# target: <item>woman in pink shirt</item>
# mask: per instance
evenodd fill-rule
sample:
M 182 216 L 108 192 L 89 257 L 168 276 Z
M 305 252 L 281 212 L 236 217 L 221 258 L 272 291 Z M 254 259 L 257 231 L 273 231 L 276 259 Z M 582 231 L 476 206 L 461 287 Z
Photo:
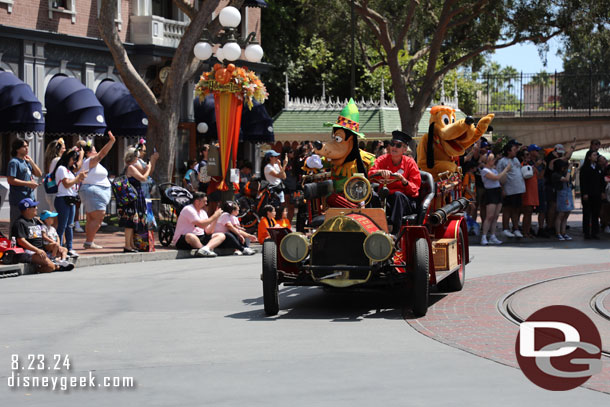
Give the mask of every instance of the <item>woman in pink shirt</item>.
M 224 233 L 226 238 L 223 247 L 228 247 L 235 248 L 234 255 L 252 255 L 256 253 L 253 249 L 249 248 L 249 241 L 256 241 L 257 237 L 251 234 L 247 233 L 241 225 L 237 216 L 239 212 L 239 207 L 235 201 L 227 201 L 222 204 L 223 213 L 216 223 L 214 233 Z

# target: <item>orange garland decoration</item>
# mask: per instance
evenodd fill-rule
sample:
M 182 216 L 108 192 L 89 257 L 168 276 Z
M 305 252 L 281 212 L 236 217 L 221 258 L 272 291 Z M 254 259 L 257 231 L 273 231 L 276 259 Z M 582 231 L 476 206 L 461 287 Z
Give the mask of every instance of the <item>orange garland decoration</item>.
M 222 181 L 218 189 L 225 192 L 229 188 L 225 180 L 231 157 L 234 166 L 236 164 L 241 118 L 244 100 L 250 110 L 253 105 L 253 99 L 261 103 L 267 98 L 268 94 L 264 85 L 258 78 L 255 73 L 245 68 L 237 68 L 232 63 L 225 67 L 216 63 L 212 71 L 203 73 L 195 89 L 195 93 L 202 101 L 208 94 L 213 93 L 215 102 L 215 112 L 222 164 Z

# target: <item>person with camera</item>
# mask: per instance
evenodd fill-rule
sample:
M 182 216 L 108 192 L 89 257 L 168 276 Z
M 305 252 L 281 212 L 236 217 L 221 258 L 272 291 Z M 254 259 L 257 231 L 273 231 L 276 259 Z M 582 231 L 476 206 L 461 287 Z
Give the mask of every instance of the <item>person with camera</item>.
M 81 171 L 86 171 L 88 174 L 82 184 L 80 195 L 82 198 L 86 215 L 86 227 L 85 225 L 86 238 L 82 248 L 87 249 L 102 249 L 103 247 L 94 243 L 95 236 L 101 225 L 104 218 L 107 206 L 111 199 L 111 186 L 106 168 L 100 162 L 110 151 L 116 140 L 112 132 L 108 131 L 109 140 L 98 152 L 91 141 L 85 142 L 81 141 L 81 147 L 84 152 L 84 161 Z
M 273 150 L 269 150 L 265 155 L 265 162 L 269 162 L 264 167 L 264 172 L 265 178 L 269 184 L 269 189 L 274 189 L 278 196 L 280 204 L 284 204 L 285 200 L 283 188 L 283 182 L 286 178 L 286 169 L 289 158 L 287 154 L 285 157 L 283 163 L 281 163 L 279 158 L 280 154 Z
M 58 162 L 54 171 L 54 177 L 58 186 L 58 191 L 54 202 L 58 217 L 57 232 L 60 238 L 60 242 L 68 249 L 68 256 L 73 257 L 78 257 L 78 254 L 72 249 L 73 237 L 74 220 L 76 208 L 76 203 L 81 201 L 78 195 L 78 185 L 87 177 L 88 171 L 82 171 L 77 175 L 74 174 L 80 168 L 84 154 L 84 150 L 78 147 L 73 147 L 62 155 Z
M 546 170 L 544 175 L 545 183 L 544 187 L 545 192 L 547 215 L 546 221 L 549 229 L 548 232 L 559 233 L 558 231 L 554 230 L 557 212 L 556 210 L 557 202 L 557 193 L 552 180 L 552 176 L 555 171 L 555 165 L 560 161 L 564 161 L 567 163 L 575 149 L 575 138 L 569 151 L 566 151 L 565 147 L 561 144 L 556 144 L 551 152 L 545 156 Z
M 140 225 L 145 224 L 146 214 L 146 205 L 145 196 L 142 190 L 142 183 L 145 183 L 154 169 L 159 156 L 157 151 L 151 157 L 150 163 L 143 172 L 137 165 L 139 156 L 137 148 L 129 147 L 124 155 L 125 170 L 125 174 L 130 184 L 134 188 L 136 195 L 136 199 L 132 202 L 126 205 L 117 207 L 117 213 L 119 217 L 119 226 L 125 228 L 125 236 L 124 253 L 133 253 L 138 251 L 134 244 L 134 237 L 135 229 Z

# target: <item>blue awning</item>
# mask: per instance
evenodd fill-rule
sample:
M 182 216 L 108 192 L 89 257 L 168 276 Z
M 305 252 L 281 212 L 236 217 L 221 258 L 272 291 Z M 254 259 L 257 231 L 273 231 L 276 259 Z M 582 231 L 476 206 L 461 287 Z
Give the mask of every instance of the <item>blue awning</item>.
M 104 108 L 104 112 L 108 128 L 116 136 L 142 136 L 146 134 L 148 122 L 147 117 L 124 84 L 108 80 L 102 82 L 94 93 Z
M 45 129 L 47 133 L 72 133 L 94 135 L 103 134 L 106 128 L 106 124 L 104 116 L 104 109 L 91 89 L 84 86 L 81 82 L 74 78 L 63 76 L 56 76 L 49 81 L 45 96 L 45 103 L 47 110 Z
M 43 132 L 45 127 L 45 123 L 42 111 L 42 105 L 38 100 L 29 86 L 13 74 L 9 72 L 0 71 L 0 132 Z
M 203 136 L 212 140 L 217 139 L 217 134 L 214 99 L 213 95 L 209 95 L 202 101 L 200 101 L 199 98 L 195 98 L 194 103 L 194 115 L 196 124 L 202 123 L 206 123 L 208 126 L 208 130 L 204 133 L 199 133 Z
M 254 7 L 265 8 L 268 6 L 265 0 L 245 0 L 243 4 L 243 6 L 248 7 Z
M 264 105 L 258 102 L 254 101 L 251 111 L 245 104 L 242 113 L 241 133 L 240 137 L 243 141 L 247 141 L 257 143 L 267 143 L 274 142 L 273 122 Z
M 263 105 L 255 101 L 251 111 L 245 104 L 243 108 L 240 133 L 240 141 L 246 141 L 256 143 L 274 142 L 273 121 Z M 203 136 L 212 139 L 217 139 L 216 119 L 215 114 L 214 99 L 213 95 L 208 95 L 201 103 L 197 97 L 194 101 L 194 111 L 196 125 L 203 122 L 208 125 L 208 130 Z

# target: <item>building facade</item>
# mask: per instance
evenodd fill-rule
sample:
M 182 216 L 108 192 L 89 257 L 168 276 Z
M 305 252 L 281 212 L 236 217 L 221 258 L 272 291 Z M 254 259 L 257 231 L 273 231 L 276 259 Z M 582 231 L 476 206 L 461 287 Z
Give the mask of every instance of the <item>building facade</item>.
M 10 72 L 30 86 L 46 112 L 45 97 L 49 83 L 55 76 L 60 75 L 76 78 L 87 88 L 95 93 L 100 83 L 107 80 L 121 82 L 111 55 L 99 34 L 98 22 L 101 0 L 0 0 L 0 70 Z M 117 29 L 133 64 L 152 90 L 157 93 L 162 85 L 162 69 L 171 64 L 171 59 L 188 23 L 188 19 L 171 0 L 117 0 Z M 242 23 L 238 29 L 243 33 L 255 32 L 260 41 L 260 22 L 261 12 L 260 1 L 246 1 L 241 11 Z M 193 101 L 196 76 L 184 86 L 181 110 L 181 122 L 194 122 Z M 31 152 L 37 163 L 42 163 L 45 143 L 57 135 L 39 134 L 30 137 Z M 0 160 L 1 175 L 5 173 L 12 139 L 25 135 L 12 134 L 2 137 Z M 124 146 L 135 141 L 125 137 L 114 150 L 112 160 L 120 162 Z M 180 141 L 182 155 L 194 153 L 188 150 L 189 139 Z M 228 0 L 222 0 L 215 14 L 228 4 Z M 183 138 L 195 135 L 182 132 Z M 194 126 L 187 126 L 190 132 L 194 132 Z M 188 158 L 180 156 L 178 161 Z

